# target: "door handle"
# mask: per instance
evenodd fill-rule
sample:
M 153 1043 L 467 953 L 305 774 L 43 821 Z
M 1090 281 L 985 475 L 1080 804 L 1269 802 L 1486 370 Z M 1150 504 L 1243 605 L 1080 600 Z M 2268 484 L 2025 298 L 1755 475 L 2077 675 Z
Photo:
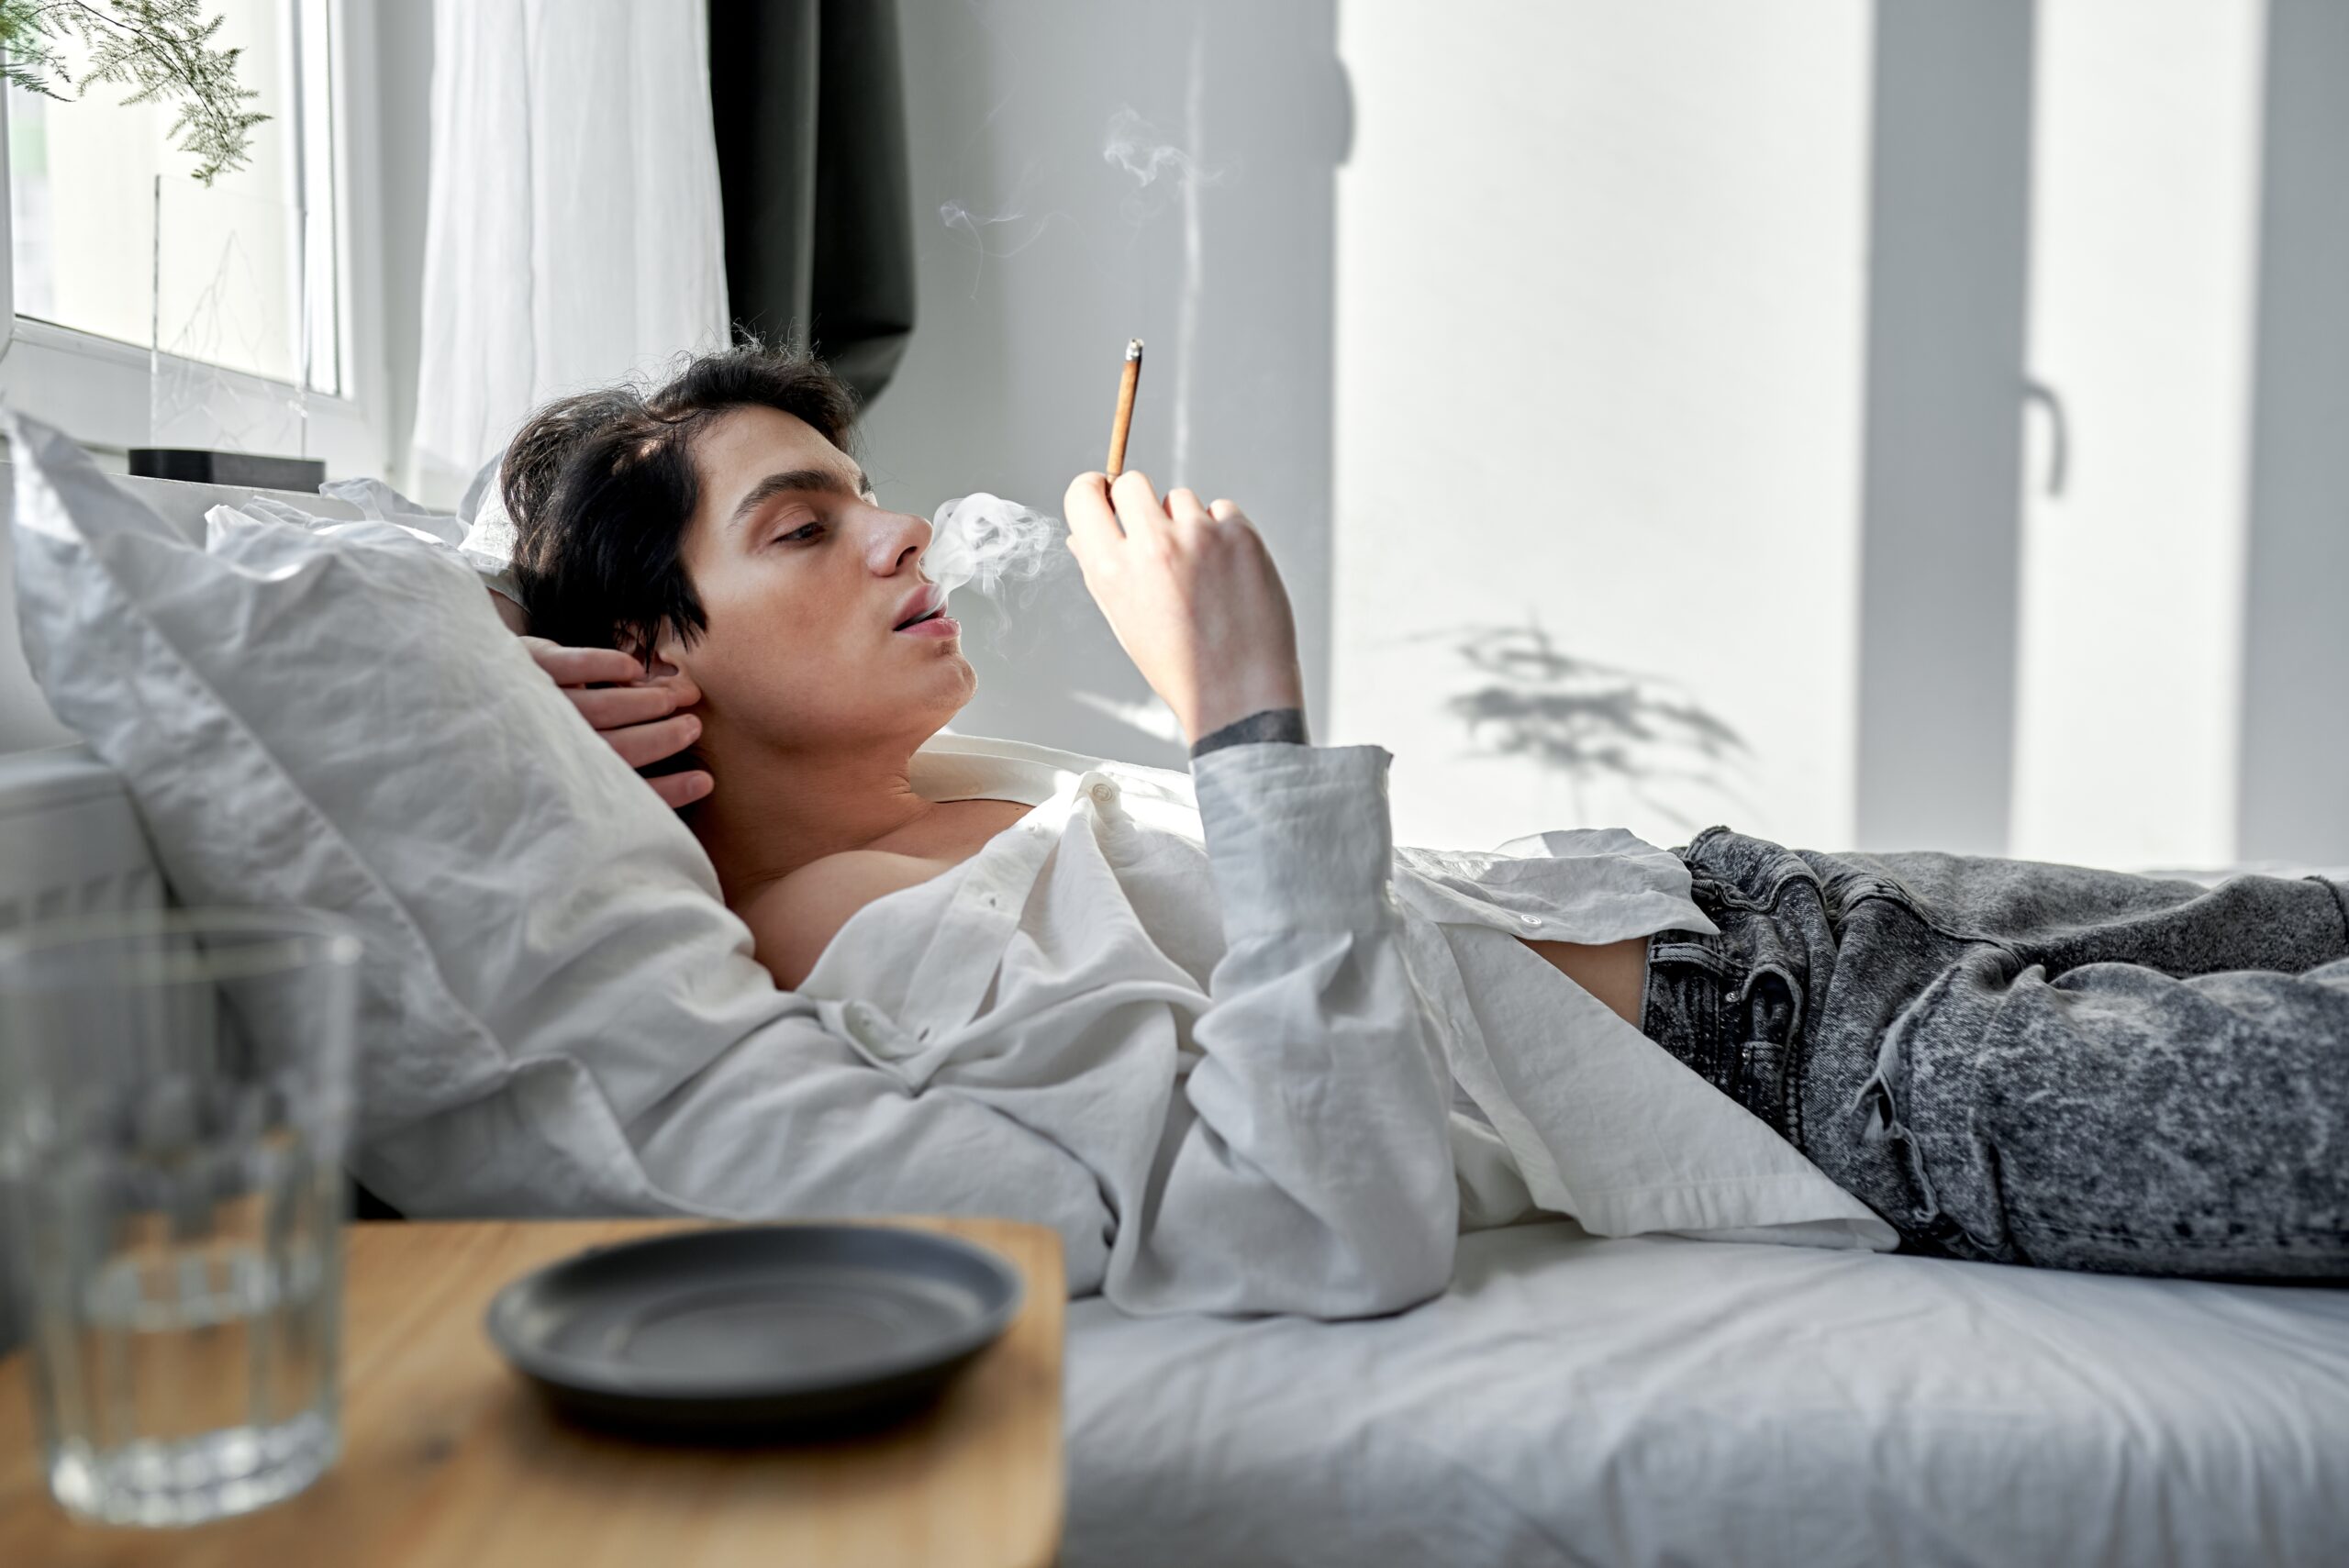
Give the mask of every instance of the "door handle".
M 2046 410 L 2052 426 L 2052 443 L 2044 495 L 2060 497 L 2064 492 L 2069 460 L 2068 419 L 2060 395 L 2049 385 L 2034 378 L 2026 378 L 2024 391 L 2025 406 L 2043 406 Z

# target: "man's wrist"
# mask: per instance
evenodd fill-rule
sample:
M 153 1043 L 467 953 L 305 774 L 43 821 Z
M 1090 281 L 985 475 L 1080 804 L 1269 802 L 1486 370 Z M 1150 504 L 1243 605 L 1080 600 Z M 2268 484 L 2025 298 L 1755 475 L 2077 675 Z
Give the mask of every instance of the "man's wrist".
M 1189 750 L 1193 759 L 1230 745 L 1266 742 L 1309 745 L 1304 710 L 1297 706 L 1264 708 L 1218 728 L 1196 740 Z

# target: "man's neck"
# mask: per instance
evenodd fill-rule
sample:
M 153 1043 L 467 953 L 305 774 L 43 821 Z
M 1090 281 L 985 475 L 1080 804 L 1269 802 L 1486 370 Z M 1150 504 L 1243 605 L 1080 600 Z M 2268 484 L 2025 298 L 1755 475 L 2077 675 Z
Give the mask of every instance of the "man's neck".
M 913 791 L 909 779 L 913 745 L 901 740 L 856 750 L 804 752 L 707 743 L 703 751 L 718 782 L 712 795 L 694 810 L 690 825 L 718 870 L 723 895 L 731 906 L 806 864 L 842 851 L 876 847 L 930 817 L 936 806 Z

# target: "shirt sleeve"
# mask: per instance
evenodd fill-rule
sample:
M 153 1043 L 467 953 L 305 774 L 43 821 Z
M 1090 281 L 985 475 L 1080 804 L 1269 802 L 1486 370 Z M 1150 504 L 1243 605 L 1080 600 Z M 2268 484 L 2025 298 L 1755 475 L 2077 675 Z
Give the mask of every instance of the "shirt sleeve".
M 874 1063 L 869 1044 L 886 1021 L 866 1005 L 852 1003 L 765 1025 L 624 1129 L 622 1146 L 661 1195 L 659 1212 L 696 1211 L 735 1218 L 867 1218 L 877 1215 L 941 1214 L 1002 1217 L 1049 1226 L 1062 1236 L 1065 1275 L 1074 1295 L 1097 1288 L 1107 1266 L 1116 1220 L 1095 1173 L 1054 1139 L 979 1096 L 948 1090 L 915 1094 Z
M 1227 943 L 1192 1034 L 1201 1056 L 1188 1075 L 1144 1231 L 1119 1239 L 1110 1293 L 1156 1309 L 1293 1312 L 1336 1318 L 1392 1312 L 1440 1293 L 1450 1281 L 1458 1229 L 1458 1189 L 1450 1150 L 1448 1078 L 1429 1006 L 1407 963 L 1400 912 L 1393 897 L 1387 751 L 1373 745 L 1332 749 L 1263 742 L 1221 748 L 1194 763 L 1197 803 Z

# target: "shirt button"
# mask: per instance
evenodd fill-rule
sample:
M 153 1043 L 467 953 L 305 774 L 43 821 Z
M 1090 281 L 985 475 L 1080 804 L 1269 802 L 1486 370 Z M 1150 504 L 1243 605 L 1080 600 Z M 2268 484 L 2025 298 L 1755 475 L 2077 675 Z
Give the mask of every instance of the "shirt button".
M 843 1022 L 851 1037 L 858 1043 L 875 1055 L 891 1056 L 895 1054 L 889 1033 L 882 1025 L 879 1017 L 868 1004 L 852 1004 L 843 1014 Z

